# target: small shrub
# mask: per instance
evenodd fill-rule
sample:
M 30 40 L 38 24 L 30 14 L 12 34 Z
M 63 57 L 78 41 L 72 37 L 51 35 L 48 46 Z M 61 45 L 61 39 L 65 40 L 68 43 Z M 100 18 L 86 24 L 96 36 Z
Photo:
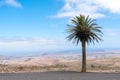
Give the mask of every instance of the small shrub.
M 19 67 L 19 70 L 23 70 L 23 67 Z
M 92 64 L 91 67 L 92 68 L 96 67 Z

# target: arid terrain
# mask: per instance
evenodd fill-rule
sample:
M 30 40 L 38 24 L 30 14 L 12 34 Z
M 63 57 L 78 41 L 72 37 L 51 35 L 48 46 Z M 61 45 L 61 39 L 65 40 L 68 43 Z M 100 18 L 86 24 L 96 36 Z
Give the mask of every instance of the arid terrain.
M 54 54 L 42 53 L 44 54 L 39 54 L 35 56 L 30 56 L 14 57 L 9 57 L 1 56 L 0 59 L 0 72 L 4 73 L 9 72 L 37 72 L 54 71 L 75 71 L 80 72 L 81 70 L 81 54 L 76 53 L 64 54 Z M 120 51 L 118 50 L 116 51 L 104 51 L 94 52 L 88 53 L 87 58 L 87 71 L 90 72 L 120 72 Z

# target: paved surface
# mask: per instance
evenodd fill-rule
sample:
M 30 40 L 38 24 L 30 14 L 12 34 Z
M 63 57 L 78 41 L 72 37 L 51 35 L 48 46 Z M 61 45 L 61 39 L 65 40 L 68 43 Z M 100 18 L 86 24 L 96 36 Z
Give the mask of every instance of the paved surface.
M 37 73 L 0 73 L 0 80 L 120 80 L 120 73 L 84 73 L 70 72 L 45 72 L 39 73 L 35 72 Z

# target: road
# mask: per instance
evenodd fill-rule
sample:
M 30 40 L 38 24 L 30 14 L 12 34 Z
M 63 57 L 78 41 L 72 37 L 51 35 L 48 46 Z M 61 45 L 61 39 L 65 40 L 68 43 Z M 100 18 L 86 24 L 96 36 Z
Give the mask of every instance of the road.
M 0 73 L 0 80 L 120 80 L 120 73 L 85 73 L 71 72 L 40 72 L 42 73 L 38 72 L 35 72 L 31 73 Z

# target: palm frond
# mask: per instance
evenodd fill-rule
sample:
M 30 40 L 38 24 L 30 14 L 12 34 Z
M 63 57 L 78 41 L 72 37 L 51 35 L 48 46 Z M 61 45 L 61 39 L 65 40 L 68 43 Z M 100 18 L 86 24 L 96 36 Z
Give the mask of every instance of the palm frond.
M 101 30 L 101 27 L 98 26 L 95 19 L 91 19 L 89 16 L 85 17 L 84 15 L 78 15 L 80 16 L 75 16 L 75 18 L 71 19 L 71 24 L 68 24 L 69 28 L 68 26 L 67 32 L 70 34 L 67 36 L 67 38 L 69 41 L 73 41 L 74 44 L 75 42 L 78 46 L 79 42 L 80 42 L 84 41 L 89 44 L 92 43 L 94 44 L 96 41 L 98 43 L 103 40 L 101 39 L 102 35 L 103 34 Z

